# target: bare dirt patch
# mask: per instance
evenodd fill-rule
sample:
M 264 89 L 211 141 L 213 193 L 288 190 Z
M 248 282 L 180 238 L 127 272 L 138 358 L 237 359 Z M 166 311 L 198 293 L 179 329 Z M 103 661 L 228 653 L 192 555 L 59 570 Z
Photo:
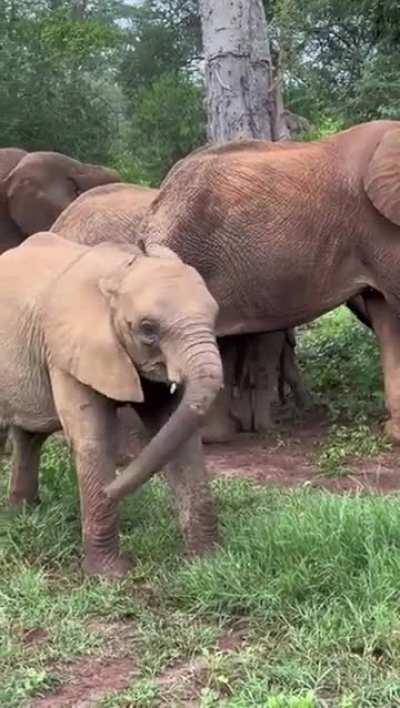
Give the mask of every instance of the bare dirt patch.
M 199 706 L 199 698 L 202 688 L 207 684 L 208 674 L 208 663 L 206 657 L 195 657 L 187 662 L 179 662 L 168 668 L 158 677 L 157 682 L 160 688 L 163 699 L 163 704 L 167 705 L 170 704 L 169 696 L 174 696 L 174 705 L 176 705 L 175 700 L 179 700 L 178 705 L 183 705 L 189 707 Z
M 257 484 L 291 488 L 307 485 L 339 493 L 348 492 L 363 492 L 388 493 L 400 491 L 399 449 L 395 448 L 376 457 L 359 459 L 348 462 L 349 474 L 333 477 L 321 474 L 316 462 L 317 452 L 327 433 L 327 424 L 323 417 L 314 415 L 292 426 L 289 432 L 285 430 L 273 432 L 269 436 L 239 435 L 228 445 L 211 445 L 205 446 L 207 465 L 212 476 L 227 479 L 247 479 Z
M 135 632 L 135 628 L 133 622 L 106 622 L 102 620 L 91 620 L 88 626 L 88 631 L 96 632 L 104 637 L 107 641 L 107 656 L 93 657 L 85 656 L 69 662 L 56 662 L 48 668 L 59 682 L 59 686 L 52 692 L 40 698 L 35 699 L 29 704 L 30 708 L 90 708 L 96 705 L 98 701 L 113 692 L 123 690 L 129 687 L 130 683 L 137 673 L 136 661 L 132 651 L 132 642 Z M 33 643 L 42 641 L 42 636 L 35 633 L 27 636 L 26 641 Z
M 130 657 L 106 658 L 83 658 L 66 665 L 57 672 L 60 676 L 61 684 L 58 690 L 47 696 L 33 700 L 30 704 L 30 708 L 90 708 L 96 705 L 97 701 L 114 691 L 120 691 L 128 687 L 135 672 L 135 661 Z
M 22 640 L 25 645 L 30 646 L 36 646 L 42 644 L 46 642 L 48 637 L 48 633 L 45 629 L 41 628 L 31 628 L 27 629 L 22 629 Z

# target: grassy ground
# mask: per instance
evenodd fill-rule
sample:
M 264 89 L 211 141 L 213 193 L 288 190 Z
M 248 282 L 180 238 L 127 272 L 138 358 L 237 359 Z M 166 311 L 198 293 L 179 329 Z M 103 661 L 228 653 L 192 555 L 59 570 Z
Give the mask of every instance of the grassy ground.
M 193 563 L 182 560 L 181 543 L 163 483 L 155 481 L 123 506 L 123 544 L 136 558 L 136 565 L 126 581 L 114 584 L 84 580 L 79 569 L 80 542 L 76 487 L 72 467 L 62 445 L 49 444 L 42 465 L 42 506 L 35 511 L 12 514 L 2 505 L 0 524 L 0 706 L 71 706 L 88 697 L 95 706 L 211 706 L 283 708 L 400 706 L 400 507 L 395 496 L 341 496 L 310 489 L 282 490 L 254 485 L 243 479 L 213 482 L 220 512 L 223 547 L 214 557 Z M 376 455 L 382 447 L 378 424 L 383 414 L 376 351 L 371 337 L 342 310 L 321 320 L 304 334 L 300 349 L 316 397 L 328 406 L 329 429 L 318 454 L 320 469 L 328 475 L 343 474 L 355 456 Z M 7 479 L 3 474 L 3 498 Z

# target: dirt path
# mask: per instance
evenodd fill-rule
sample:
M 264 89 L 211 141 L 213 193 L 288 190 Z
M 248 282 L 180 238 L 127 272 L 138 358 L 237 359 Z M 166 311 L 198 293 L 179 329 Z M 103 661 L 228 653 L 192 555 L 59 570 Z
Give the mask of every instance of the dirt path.
M 321 474 L 316 463 L 318 450 L 327 434 L 327 423 L 323 418 L 315 416 L 291 426 L 290 432 L 276 433 L 264 438 L 254 435 L 239 435 L 230 445 L 214 445 L 206 447 L 207 466 L 213 476 L 231 479 L 238 478 L 246 478 L 259 484 L 283 487 L 298 487 L 307 484 L 312 486 L 337 492 L 350 491 L 368 491 L 380 493 L 388 493 L 400 490 L 399 449 L 395 448 L 372 458 L 350 461 L 348 465 L 351 471 L 350 475 L 331 477 Z

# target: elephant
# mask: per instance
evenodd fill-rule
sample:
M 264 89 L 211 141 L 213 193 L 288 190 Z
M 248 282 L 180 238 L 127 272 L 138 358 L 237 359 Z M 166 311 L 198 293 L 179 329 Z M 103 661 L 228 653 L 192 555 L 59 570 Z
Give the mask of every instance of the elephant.
M 9 248 L 18 246 L 26 237 L 39 231 L 48 229 L 63 210 L 83 192 L 97 186 L 121 181 L 118 175 L 114 170 L 97 165 L 86 164 L 56 152 L 37 152 L 29 153 L 17 148 L 0 148 L 0 254 Z
M 163 243 L 199 271 L 220 307 L 216 336 L 282 330 L 307 322 L 346 302 L 374 329 L 380 347 L 389 420 L 385 428 L 393 440 L 400 441 L 400 311 L 400 121 L 379 120 L 364 123 L 316 141 L 275 143 L 261 140 L 238 140 L 196 151 L 182 160 L 173 167 L 141 223 L 141 234 L 147 243 Z
M 280 369 L 293 390 L 297 406 L 304 407 L 307 396 L 294 356 L 294 336 L 290 339 L 282 332 L 275 332 L 247 338 L 242 341 L 237 337 L 220 344 L 225 373 L 225 387 L 211 411 L 202 430 L 203 442 L 229 442 L 238 430 L 262 432 L 272 426 L 271 404 L 276 398 L 274 371 Z M 140 224 L 147 210 L 160 191 L 136 185 L 120 183 L 97 187 L 82 195 L 65 209 L 52 226 L 52 230 L 70 240 L 90 245 L 108 240 L 124 243 L 134 243 L 140 236 Z M 241 368 L 246 368 L 246 376 L 241 372 Z M 246 353 L 242 348 L 246 340 Z M 127 411 L 123 412 L 128 421 Z
M 222 365 L 214 332 L 218 307 L 198 273 L 167 248 L 104 243 L 94 247 L 73 243 L 50 232 L 41 232 L 0 256 L 0 279 L 3 287 L 0 299 L 0 420 L 12 430 L 13 448 L 9 502 L 15 506 L 38 502 L 38 470 L 41 448 L 47 437 L 61 428 L 73 450 L 80 492 L 84 557 L 83 568 L 90 575 L 122 576 L 130 565 L 120 553 L 118 535 L 118 501 L 174 458 L 174 466 L 166 472 L 175 495 L 189 553 L 205 552 L 217 542 L 216 515 L 198 440 L 198 429 L 223 383 Z M 116 407 L 132 402 L 155 434 L 126 470 L 115 478 Z M 178 390 L 167 398 L 171 404 L 162 412 L 151 388 L 167 390 L 168 383 Z
M 126 183 L 118 183 L 93 188 L 83 194 L 74 202 L 69 205 L 52 224 L 52 231 L 60 234 L 72 241 L 92 246 L 108 240 L 118 243 L 135 243 L 140 237 L 140 223 L 146 211 L 158 193 L 158 189 Z

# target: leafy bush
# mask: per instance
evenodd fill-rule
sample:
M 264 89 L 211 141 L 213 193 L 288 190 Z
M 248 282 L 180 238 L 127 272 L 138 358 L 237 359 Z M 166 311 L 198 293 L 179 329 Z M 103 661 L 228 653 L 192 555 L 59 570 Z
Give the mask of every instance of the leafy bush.
M 205 128 L 206 122 L 201 89 L 183 74 L 165 74 L 148 86 L 138 90 L 135 99 L 135 106 L 131 121 L 129 143 L 132 154 L 139 164 L 143 173 L 152 185 L 158 185 L 175 162 L 183 157 L 193 149 L 205 142 Z

